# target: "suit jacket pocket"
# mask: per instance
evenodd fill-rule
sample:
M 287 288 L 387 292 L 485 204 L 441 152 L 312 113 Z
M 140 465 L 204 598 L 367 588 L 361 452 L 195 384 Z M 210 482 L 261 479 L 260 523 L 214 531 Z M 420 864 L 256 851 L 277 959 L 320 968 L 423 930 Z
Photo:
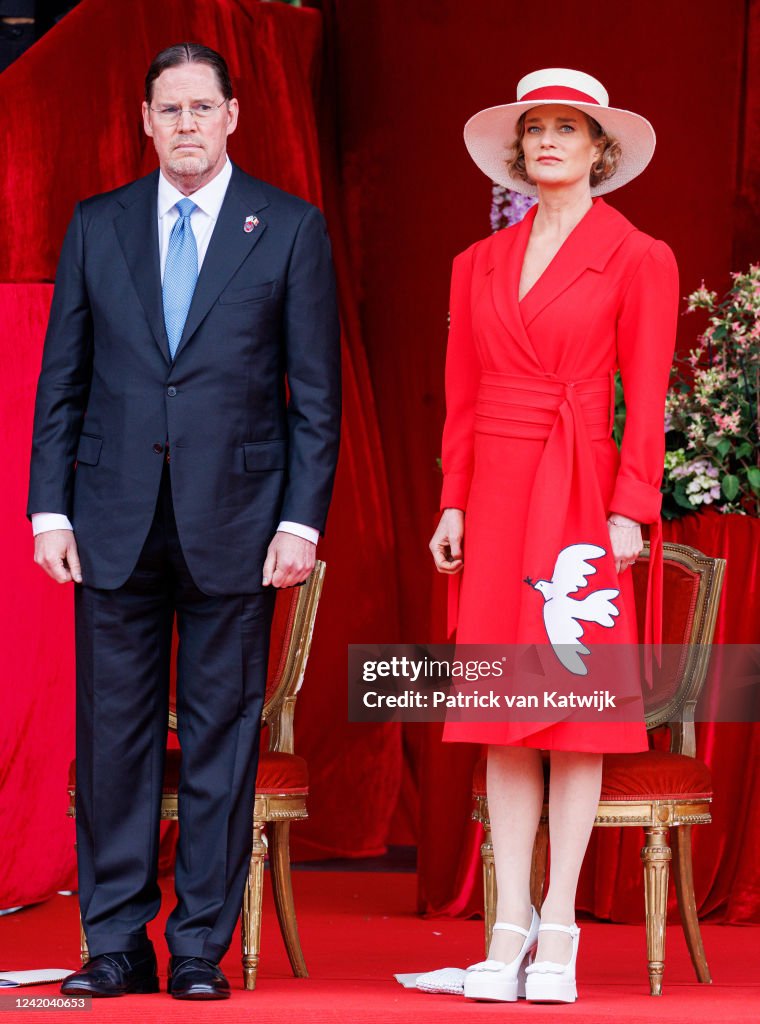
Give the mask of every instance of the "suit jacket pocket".
M 261 300 L 268 298 L 273 295 L 276 283 L 277 282 L 271 281 L 245 287 L 237 286 L 238 287 L 231 286 L 225 289 L 220 295 L 218 300 L 220 304 L 230 304 Z
M 77 464 L 78 463 L 94 466 L 98 464 L 100 456 L 103 441 L 100 437 L 83 433 L 80 436 L 76 457 Z
M 243 445 L 246 472 L 254 472 L 281 470 L 286 469 L 287 461 L 287 442 L 284 438 L 275 440 L 247 443 Z

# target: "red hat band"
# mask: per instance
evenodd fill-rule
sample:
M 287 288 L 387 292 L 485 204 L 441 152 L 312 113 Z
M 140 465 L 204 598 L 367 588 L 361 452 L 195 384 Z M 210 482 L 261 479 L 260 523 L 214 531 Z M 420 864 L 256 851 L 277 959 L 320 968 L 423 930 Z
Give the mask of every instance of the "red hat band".
M 592 96 L 579 90 L 564 86 L 547 86 L 532 90 L 519 97 L 519 102 L 547 99 L 559 100 L 564 99 L 571 101 L 596 104 L 594 105 L 600 105 L 598 100 Z

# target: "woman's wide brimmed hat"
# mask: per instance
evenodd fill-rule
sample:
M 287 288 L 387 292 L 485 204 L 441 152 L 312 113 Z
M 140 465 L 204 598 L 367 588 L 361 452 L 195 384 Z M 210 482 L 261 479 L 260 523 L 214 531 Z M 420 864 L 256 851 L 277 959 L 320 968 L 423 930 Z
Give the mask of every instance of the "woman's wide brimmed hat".
M 538 194 L 537 187 L 510 173 L 506 163 L 513 155 L 512 145 L 517 135 L 517 121 L 522 113 L 534 107 L 550 104 L 565 104 L 585 112 L 597 121 L 608 135 L 620 143 L 621 157 L 614 175 L 591 189 L 591 195 L 600 195 L 611 191 L 630 181 L 643 171 L 651 159 L 655 148 L 655 132 L 648 120 L 640 115 L 624 109 L 610 107 L 608 93 L 598 80 L 580 71 L 560 68 L 550 68 L 533 72 L 522 78 L 517 87 L 517 102 L 486 108 L 469 119 L 464 130 L 465 143 L 472 158 L 479 168 L 494 181 L 518 193 L 534 196 Z

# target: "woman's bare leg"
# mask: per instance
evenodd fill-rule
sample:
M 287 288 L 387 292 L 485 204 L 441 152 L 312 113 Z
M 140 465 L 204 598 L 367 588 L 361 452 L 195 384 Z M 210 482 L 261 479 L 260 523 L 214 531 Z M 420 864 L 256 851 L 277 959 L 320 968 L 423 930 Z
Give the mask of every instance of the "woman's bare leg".
M 541 752 L 535 748 L 490 745 L 488 753 L 487 791 L 494 852 L 494 862 L 498 894 L 496 921 L 512 923 L 527 929 L 531 922 L 530 899 L 530 879 L 532 852 L 544 799 L 544 780 Z M 517 956 L 523 943 L 523 937 L 514 932 L 494 930 L 489 953 L 491 959 L 509 962 Z
M 594 753 L 551 751 L 549 811 L 549 838 L 551 854 L 550 884 L 542 909 L 541 920 L 551 923 L 569 925 L 575 922 L 575 903 L 579 875 L 595 818 L 601 789 L 602 755 Z M 549 931 L 540 933 L 536 959 L 565 963 L 569 961 L 572 947 L 572 937 L 563 933 Z

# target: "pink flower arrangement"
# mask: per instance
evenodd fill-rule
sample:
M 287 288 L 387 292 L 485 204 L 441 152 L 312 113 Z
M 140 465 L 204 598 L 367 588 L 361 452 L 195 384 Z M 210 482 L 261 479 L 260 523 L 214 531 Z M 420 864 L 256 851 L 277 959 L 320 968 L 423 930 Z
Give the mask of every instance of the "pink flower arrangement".
M 732 287 L 719 304 L 716 293 L 703 284 L 686 298 L 686 314 L 702 310 L 709 314 L 706 329 L 698 335 L 696 346 L 674 364 L 672 384 L 666 402 L 666 450 L 663 513 L 671 518 L 713 503 L 720 511 L 756 515 L 760 514 L 760 450 L 758 446 L 758 381 L 760 374 L 760 265 L 751 265 L 746 273 L 732 273 Z

